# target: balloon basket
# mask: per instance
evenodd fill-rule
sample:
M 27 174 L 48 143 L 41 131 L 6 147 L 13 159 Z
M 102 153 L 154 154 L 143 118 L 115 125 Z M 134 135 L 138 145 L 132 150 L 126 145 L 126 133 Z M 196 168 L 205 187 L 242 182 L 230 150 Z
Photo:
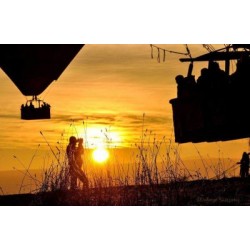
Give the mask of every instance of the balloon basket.
M 27 105 L 27 102 L 26 105 L 22 105 L 21 108 L 21 119 L 26 120 L 30 120 L 45 119 L 49 119 L 51 118 L 50 113 L 50 105 L 46 103 L 43 103 L 43 105 L 38 107 L 35 107 L 31 102 L 30 105 Z

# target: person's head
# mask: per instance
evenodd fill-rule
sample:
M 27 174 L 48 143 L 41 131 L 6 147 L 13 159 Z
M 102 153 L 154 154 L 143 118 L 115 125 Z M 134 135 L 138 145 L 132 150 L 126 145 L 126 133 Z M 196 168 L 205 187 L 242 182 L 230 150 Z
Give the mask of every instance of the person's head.
M 246 157 L 244 158 L 248 157 L 248 156 L 247 152 L 243 152 L 243 153 L 242 157 Z
M 220 70 L 219 64 L 216 62 L 213 61 L 209 62 L 209 70 L 212 71 L 216 71 Z
M 83 138 L 79 138 L 78 141 L 79 144 L 83 144 Z
M 182 75 L 177 75 L 175 79 L 177 84 L 178 84 L 178 85 L 183 83 L 184 79 L 184 76 Z
M 208 75 L 208 69 L 206 68 L 202 68 L 201 71 L 201 75 L 204 76 Z
M 75 136 L 71 136 L 69 139 L 69 143 L 72 144 L 76 144 L 77 140 Z

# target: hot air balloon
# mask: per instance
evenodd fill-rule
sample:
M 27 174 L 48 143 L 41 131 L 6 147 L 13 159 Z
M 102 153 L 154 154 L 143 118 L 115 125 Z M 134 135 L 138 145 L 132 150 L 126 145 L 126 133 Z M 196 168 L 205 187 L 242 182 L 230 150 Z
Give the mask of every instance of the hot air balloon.
M 234 44 L 218 50 L 207 53 L 195 58 L 183 58 L 179 60 L 182 62 L 191 62 L 188 71 L 186 78 L 180 75 L 175 78 L 178 85 L 179 95 L 170 101 L 172 105 L 175 135 L 175 141 L 179 143 L 194 142 L 194 143 L 203 142 L 225 141 L 250 137 L 249 101 L 250 85 L 250 45 L 242 44 Z M 203 69 L 200 80 L 195 81 L 192 72 L 194 62 L 208 62 L 208 67 Z M 237 64 L 235 72 L 231 74 L 229 73 L 230 63 L 235 62 L 237 59 Z M 221 61 L 225 63 L 225 70 L 221 70 L 217 61 Z
M 21 106 L 21 119 L 31 120 L 36 119 L 50 119 L 50 105 L 39 99 L 38 96 L 55 80 L 57 80 L 62 73 L 81 49 L 85 45 L 79 44 L 32 44 L 9 44 L 7 45 L 0 45 L 0 68 L 6 73 L 23 95 L 32 97 L 32 99 L 28 100 L 26 104 Z

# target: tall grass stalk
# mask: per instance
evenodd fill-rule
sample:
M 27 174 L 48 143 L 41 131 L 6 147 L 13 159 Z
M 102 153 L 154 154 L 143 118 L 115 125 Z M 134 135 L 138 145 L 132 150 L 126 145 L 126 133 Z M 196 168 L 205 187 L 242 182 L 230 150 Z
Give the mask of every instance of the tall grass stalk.
M 221 158 L 221 154 L 219 154 L 219 160 L 217 165 L 213 165 L 212 162 L 208 163 L 202 156 L 198 148 L 194 145 L 203 167 L 205 175 L 198 169 L 192 171 L 187 167 L 182 159 L 179 145 L 174 143 L 172 138 L 168 139 L 165 136 L 159 140 L 152 130 L 145 129 L 145 114 L 143 114 L 140 142 L 134 144 L 134 150 L 131 156 L 132 160 L 128 163 L 122 163 L 117 154 L 116 148 L 113 144 L 112 140 L 107 129 L 102 130 L 105 139 L 105 144 L 111 155 L 112 160 L 109 160 L 100 167 L 93 162 L 91 155 L 91 150 L 87 148 L 90 144 L 88 140 L 88 126 L 87 121 L 83 122 L 85 153 L 83 157 L 83 169 L 89 181 L 89 188 L 99 188 L 129 186 L 152 186 L 194 180 L 205 179 L 209 179 L 209 169 L 212 170 L 217 178 L 225 177 L 227 172 L 225 164 Z M 62 133 L 60 140 L 54 145 L 50 145 L 42 131 L 40 132 L 48 147 L 53 160 L 51 161 L 49 166 L 44 166 L 44 171 L 40 182 L 32 177 L 29 172 L 30 167 L 35 157 L 35 153 L 26 169 L 25 165 L 24 177 L 19 192 L 22 191 L 24 180 L 27 176 L 36 182 L 37 190 L 41 192 L 60 190 L 68 190 L 70 186 L 70 182 L 69 168 L 66 155 L 66 146 L 68 142 L 68 138 L 72 135 L 78 136 L 77 128 L 72 120 L 69 130 Z M 79 189 L 85 188 L 79 182 Z

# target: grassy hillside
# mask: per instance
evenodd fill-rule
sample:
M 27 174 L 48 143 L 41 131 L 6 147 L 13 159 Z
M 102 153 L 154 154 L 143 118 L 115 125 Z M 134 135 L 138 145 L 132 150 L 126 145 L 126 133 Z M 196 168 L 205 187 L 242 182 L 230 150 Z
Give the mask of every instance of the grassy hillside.
M 34 194 L 4 195 L 0 196 L 0 205 L 7 205 L 56 205 L 77 206 L 75 205 L 89 206 L 93 206 L 97 205 L 102 206 L 108 205 L 115 206 L 158 206 L 162 205 L 166 206 L 171 205 L 250 205 L 250 180 L 248 179 L 243 180 L 239 178 L 227 178 L 229 179 L 213 180 L 203 180 L 184 182 L 178 182 L 162 185 L 156 185 L 113 187 L 90 188 L 89 190 L 65 191 L 53 191 Z

